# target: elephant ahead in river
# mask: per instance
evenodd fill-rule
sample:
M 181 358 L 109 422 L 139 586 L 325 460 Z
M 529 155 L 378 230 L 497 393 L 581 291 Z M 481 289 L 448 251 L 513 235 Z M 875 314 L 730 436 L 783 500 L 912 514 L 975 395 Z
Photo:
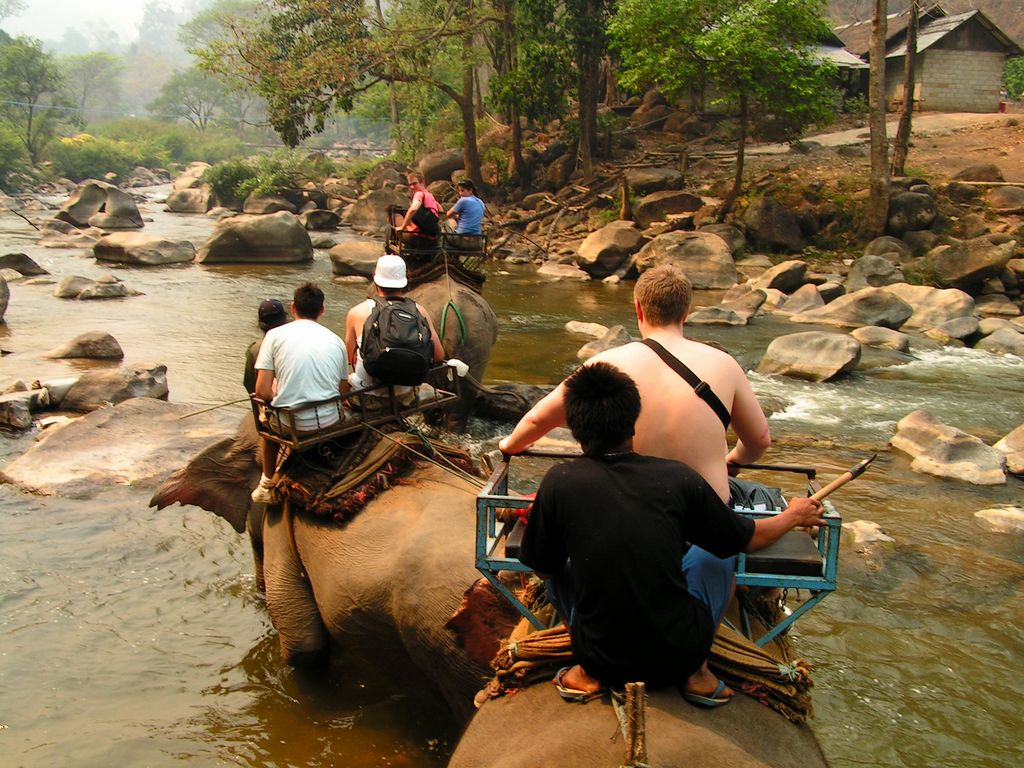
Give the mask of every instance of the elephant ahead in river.
M 257 483 L 256 434 L 250 417 L 235 436 L 212 445 L 162 484 L 150 503 L 161 508 L 174 503 L 195 504 L 225 517 L 237 530 L 250 532 L 259 573 L 265 585 L 266 602 L 285 660 L 298 666 L 326 659 L 332 639 L 350 651 L 380 665 L 411 689 L 440 693 L 460 722 L 471 713 L 473 696 L 488 680 L 487 654 L 497 651 L 497 644 L 473 660 L 445 624 L 458 609 L 464 593 L 480 576 L 474 565 L 475 486 L 428 463 L 418 464 L 410 473 L 372 501 L 349 522 L 339 523 L 249 502 L 248 493 Z M 513 624 L 510 611 L 505 629 Z
M 494 311 L 479 293 L 459 282 L 442 278 L 415 286 L 408 292 L 409 296 L 426 308 L 439 335 L 447 358 L 457 358 L 468 364 L 471 379 L 463 379 L 461 406 L 448 411 L 449 424 L 460 429 L 472 411 L 478 390 L 474 383 L 483 381 L 487 364 L 498 334 L 498 322 Z

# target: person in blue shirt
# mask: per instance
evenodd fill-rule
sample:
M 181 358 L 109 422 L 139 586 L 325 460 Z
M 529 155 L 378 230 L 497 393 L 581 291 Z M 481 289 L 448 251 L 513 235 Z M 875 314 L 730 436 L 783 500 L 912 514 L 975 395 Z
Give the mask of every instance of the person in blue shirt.
M 446 214 L 446 218 L 455 218 L 457 223 L 456 228 L 456 234 L 483 234 L 482 227 L 482 222 L 485 210 L 484 203 L 477 197 L 474 183 L 467 178 L 459 181 L 456 185 L 460 196 L 458 201 L 454 204 Z

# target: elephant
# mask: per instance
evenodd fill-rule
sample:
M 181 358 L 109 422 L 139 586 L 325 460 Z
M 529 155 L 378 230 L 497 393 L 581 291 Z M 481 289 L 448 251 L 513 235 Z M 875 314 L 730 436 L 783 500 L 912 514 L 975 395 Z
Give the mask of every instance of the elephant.
M 394 675 L 407 688 L 442 697 L 458 721 L 464 722 L 472 712 L 472 698 L 489 678 L 487 663 L 497 648 L 499 633 L 484 650 L 466 650 L 446 624 L 458 610 L 465 592 L 481 577 L 474 564 L 476 486 L 430 463 L 421 462 L 385 492 L 373 499 L 352 519 L 342 524 L 291 510 L 286 507 L 251 503 L 247 493 L 258 483 L 257 437 L 253 418 L 247 417 L 235 436 L 215 443 L 169 477 L 155 492 L 150 505 L 163 508 L 176 502 L 200 506 L 227 519 L 238 532 L 248 531 L 253 545 L 258 584 L 264 588 L 267 608 L 278 635 L 283 659 L 296 666 L 324 662 L 332 641 Z M 495 631 L 507 633 L 515 622 L 511 609 L 503 609 Z
M 459 281 L 442 277 L 415 286 L 406 294 L 426 308 L 439 335 L 447 357 L 460 359 L 469 366 L 469 376 L 462 380 L 462 395 L 459 405 L 446 412 L 448 427 L 463 429 L 466 420 L 472 413 L 492 348 L 497 341 L 498 323 L 495 313 L 480 293 Z
M 608 741 L 617 724 L 609 706 L 595 700 L 583 705 L 562 702 L 552 685 L 542 684 L 484 704 L 473 718 L 474 698 L 492 676 L 488 663 L 520 616 L 480 584 L 474 562 L 476 486 L 423 461 L 344 524 L 328 521 L 283 507 L 251 503 L 248 494 L 258 481 L 255 423 L 247 416 L 236 435 L 213 444 L 168 478 L 156 491 L 150 504 L 162 508 L 174 503 L 198 505 L 225 518 L 238 532 L 249 531 L 256 563 L 257 584 L 262 586 L 284 659 L 295 666 L 326 661 L 332 641 L 376 665 L 411 690 L 442 698 L 458 723 L 469 723 L 450 764 L 454 768 L 477 766 L 511 768 L 543 765 L 618 766 L 623 762 L 622 740 Z M 701 711 L 672 691 L 651 692 L 647 715 L 647 739 L 653 765 L 822 767 L 826 764 L 812 733 L 804 726 L 794 726 L 774 711 L 740 694 L 726 708 Z M 460 610 L 471 600 L 484 611 Z
M 626 752 L 616 716 L 606 697 L 581 704 L 563 702 L 552 684 L 540 684 L 485 703 L 471 720 L 449 763 L 449 768 L 534 768 L 548 765 L 563 768 L 617 768 L 625 763 Z M 707 711 L 686 702 L 673 688 L 648 692 L 645 732 L 649 765 L 737 768 L 824 768 L 828 764 L 811 730 L 805 725 L 796 725 L 753 699 L 738 693 L 727 706 Z

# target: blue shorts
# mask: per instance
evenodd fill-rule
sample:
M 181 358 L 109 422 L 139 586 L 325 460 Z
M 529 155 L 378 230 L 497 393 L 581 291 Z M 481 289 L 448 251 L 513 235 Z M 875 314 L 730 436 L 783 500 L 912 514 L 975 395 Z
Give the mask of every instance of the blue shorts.
M 687 590 L 690 595 L 707 606 L 716 626 L 721 620 L 728 605 L 732 592 L 737 560 L 736 556 L 721 559 L 696 546 L 692 546 L 682 560 L 682 569 L 687 581 Z

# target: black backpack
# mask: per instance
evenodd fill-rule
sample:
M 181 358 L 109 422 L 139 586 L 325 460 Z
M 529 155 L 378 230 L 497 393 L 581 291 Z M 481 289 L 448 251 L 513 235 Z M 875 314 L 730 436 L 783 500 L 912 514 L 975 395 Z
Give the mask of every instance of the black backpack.
M 418 385 L 425 381 L 433 356 L 433 346 L 428 322 L 419 311 L 415 302 L 409 298 L 377 299 L 364 325 L 360 348 L 363 364 L 367 372 L 380 382 L 398 385 Z
M 439 217 L 435 212 L 422 204 L 414 213 L 411 219 L 412 223 L 416 224 L 418 234 L 429 237 L 436 237 L 440 234 Z

